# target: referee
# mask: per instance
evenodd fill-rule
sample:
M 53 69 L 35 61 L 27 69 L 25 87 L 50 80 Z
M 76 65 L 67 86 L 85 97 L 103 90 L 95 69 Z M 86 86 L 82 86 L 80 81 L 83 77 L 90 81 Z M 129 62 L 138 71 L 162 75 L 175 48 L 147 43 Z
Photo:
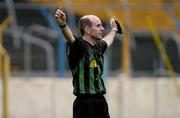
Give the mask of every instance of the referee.
M 102 25 L 101 20 L 97 16 L 93 15 L 86 15 L 80 18 L 79 22 L 79 26 L 82 37 L 77 38 L 73 34 L 70 28 L 68 27 L 66 14 L 63 12 L 62 8 L 58 8 L 55 13 L 55 18 L 61 29 L 68 43 L 68 49 L 67 54 L 68 56 L 69 66 L 71 70 L 73 78 L 73 89 L 74 87 L 73 93 L 76 97 L 76 98 L 73 104 L 73 118 L 110 118 L 108 109 L 108 105 L 103 95 L 106 93 L 106 90 L 102 76 L 103 74 L 103 67 L 104 63 L 103 62 L 104 58 L 103 55 L 105 51 L 112 43 L 117 32 L 122 33 L 121 28 L 116 17 L 112 17 L 110 20 L 111 31 L 104 37 L 103 36 L 104 27 Z

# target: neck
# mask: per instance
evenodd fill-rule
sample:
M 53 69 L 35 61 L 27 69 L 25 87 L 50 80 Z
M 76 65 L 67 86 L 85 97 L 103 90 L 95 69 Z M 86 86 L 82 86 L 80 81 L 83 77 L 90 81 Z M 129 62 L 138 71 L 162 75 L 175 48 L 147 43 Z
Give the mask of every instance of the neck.
M 96 41 L 96 40 L 88 35 L 84 35 L 82 38 L 84 39 L 82 40 L 85 40 L 91 44 L 91 45 L 95 45 Z

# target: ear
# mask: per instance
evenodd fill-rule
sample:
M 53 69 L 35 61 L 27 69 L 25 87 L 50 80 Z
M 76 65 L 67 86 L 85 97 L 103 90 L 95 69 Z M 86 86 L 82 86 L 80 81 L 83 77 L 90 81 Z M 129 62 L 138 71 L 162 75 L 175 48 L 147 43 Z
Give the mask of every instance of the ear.
M 88 35 L 90 32 L 90 27 L 88 26 L 85 27 L 85 31 Z

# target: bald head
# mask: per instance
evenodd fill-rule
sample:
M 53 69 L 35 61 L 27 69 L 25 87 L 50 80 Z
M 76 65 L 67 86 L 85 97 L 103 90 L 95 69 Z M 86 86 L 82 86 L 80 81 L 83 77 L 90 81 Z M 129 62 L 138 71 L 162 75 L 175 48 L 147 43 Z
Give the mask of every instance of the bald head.
M 92 27 L 93 23 L 95 23 L 93 22 L 98 20 L 99 22 L 100 20 L 97 16 L 93 15 L 86 15 L 82 17 L 81 17 L 79 21 L 79 26 L 81 34 L 84 35 L 84 29 L 87 27 L 85 26 Z

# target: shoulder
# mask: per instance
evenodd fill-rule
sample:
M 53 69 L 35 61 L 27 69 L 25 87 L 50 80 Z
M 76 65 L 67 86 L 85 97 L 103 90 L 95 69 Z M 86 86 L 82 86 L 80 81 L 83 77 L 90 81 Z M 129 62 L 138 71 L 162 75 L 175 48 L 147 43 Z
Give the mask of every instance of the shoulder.
M 108 46 L 106 42 L 107 41 L 102 40 L 98 40 L 100 41 L 97 41 L 96 45 L 101 48 L 103 47 L 107 48 Z
M 75 37 L 75 40 L 72 44 L 68 43 L 68 45 L 72 47 L 72 46 L 77 45 L 78 45 L 83 42 L 81 40 L 83 39 L 80 37 L 73 36 Z
M 103 40 L 99 40 L 99 42 L 98 40 L 95 46 L 96 50 L 98 50 L 98 52 L 101 52 L 103 54 L 107 48 L 108 47 L 107 43 Z
M 82 50 L 85 46 L 84 47 L 85 44 L 83 39 L 81 38 L 83 37 L 75 37 L 75 41 L 71 44 L 68 43 L 68 47 L 72 50 Z

